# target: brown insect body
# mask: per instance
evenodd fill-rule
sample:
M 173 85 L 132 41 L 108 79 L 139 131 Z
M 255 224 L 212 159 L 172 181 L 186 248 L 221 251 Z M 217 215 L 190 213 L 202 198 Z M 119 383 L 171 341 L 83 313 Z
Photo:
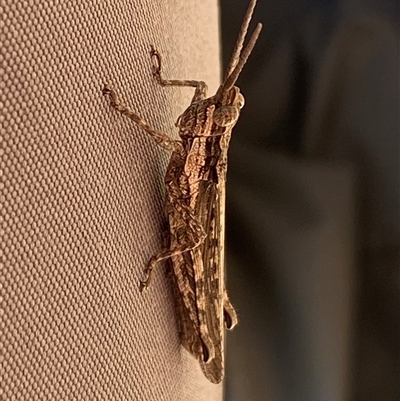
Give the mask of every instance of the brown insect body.
M 199 246 L 171 258 L 177 290 L 176 297 L 181 316 L 189 315 L 182 320 L 181 335 L 183 345 L 198 359 L 205 374 L 212 382 L 217 383 L 222 380 L 224 363 L 223 358 L 224 315 L 228 315 L 229 328 L 233 328 L 237 321 L 236 314 L 227 297 L 224 285 L 223 246 L 221 235 L 224 229 L 224 218 L 223 213 L 227 150 L 232 129 L 238 118 L 240 109 L 244 102 L 238 88 L 233 87 L 225 98 L 219 95 L 195 102 L 183 113 L 179 121 L 179 134 L 182 139 L 182 148 L 173 152 L 166 176 L 166 208 L 170 231 L 170 249 L 186 243 L 192 238 L 204 238 Z M 194 227 L 182 222 L 187 222 L 186 210 L 190 211 L 190 219 L 195 219 Z M 180 198 L 185 200 L 183 211 L 181 203 L 177 204 L 175 195 L 180 190 Z M 218 125 L 215 121 L 216 114 L 218 123 L 225 126 Z M 222 113 L 226 118 L 221 118 Z
M 224 326 L 231 330 L 237 323 L 237 315 L 227 296 L 224 277 L 225 188 L 227 165 L 227 152 L 232 130 L 238 119 L 244 100 L 239 89 L 234 85 L 255 44 L 261 29 L 261 24 L 258 24 L 246 47 L 242 50 L 245 37 L 255 5 L 256 0 L 251 0 L 223 83 L 214 96 L 206 98 L 206 84 L 201 81 L 166 80 L 161 77 L 161 55 L 152 47 L 151 56 L 156 62 L 153 66 L 153 75 L 161 86 L 190 86 L 196 88 L 191 104 L 178 119 L 177 124 L 181 140 L 173 140 L 167 135 L 152 128 L 133 111 L 120 102 L 114 90 L 106 85 L 102 92 L 110 97 L 112 106 L 144 129 L 159 145 L 172 152 L 165 179 L 165 212 L 168 223 L 168 242 L 161 251 L 151 258 L 146 268 L 147 279 L 140 284 L 141 291 L 149 285 L 154 269 L 160 261 L 167 260 L 171 265 L 174 293 L 179 317 L 181 340 L 184 347 L 198 360 L 205 375 L 212 383 L 220 383 L 224 374 Z

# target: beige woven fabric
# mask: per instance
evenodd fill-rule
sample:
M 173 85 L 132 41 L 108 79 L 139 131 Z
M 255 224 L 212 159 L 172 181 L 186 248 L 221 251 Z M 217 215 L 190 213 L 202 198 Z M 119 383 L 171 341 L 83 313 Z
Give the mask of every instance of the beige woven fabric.
M 152 80 L 149 53 L 150 44 L 154 44 L 164 57 L 164 76 L 175 78 L 204 79 L 214 91 L 219 81 L 218 9 L 215 0 L 194 1 L 180 0 L 103 1 L 67 2 L 31 0 L 33 1 L 2 1 L 1 59 L 2 83 L 1 101 L 2 247 L 4 256 L 1 274 L 2 292 L 1 343 L 1 400 L 219 400 L 222 395 L 222 387 L 211 384 L 204 377 L 196 361 L 180 347 L 172 298 L 168 281 L 161 268 L 147 292 L 139 294 L 138 287 L 146 260 L 161 247 L 163 176 L 168 158 L 141 130 L 112 110 L 101 92 L 103 81 L 113 85 L 124 100 L 156 128 L 173 133 L 175 120 L 188 104 L 193 93 L 191 89 L 161 88 Z

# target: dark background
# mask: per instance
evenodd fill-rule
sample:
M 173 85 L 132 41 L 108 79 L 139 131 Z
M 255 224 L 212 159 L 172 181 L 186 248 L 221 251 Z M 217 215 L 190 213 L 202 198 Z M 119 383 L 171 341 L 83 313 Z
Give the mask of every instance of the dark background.
M 260 20 L 263 24 L 263 30 L 255 49 L 237 83 L 247 101 L 232 137 L 227 188 L 228 288 L 231 300 L 239 312 L 240 325 L 228 336 L 228 349 L 226 399 L 230 401 L 283 400 L 331 400 L 394 401 L 400 398 L 399 383 L 399 161 L 398 2 L 381 0 L 315 1 L 258 1 L 251 28 Z M 227 65 L 247 4 L 244 0 L 221 0 L 223 62 Z

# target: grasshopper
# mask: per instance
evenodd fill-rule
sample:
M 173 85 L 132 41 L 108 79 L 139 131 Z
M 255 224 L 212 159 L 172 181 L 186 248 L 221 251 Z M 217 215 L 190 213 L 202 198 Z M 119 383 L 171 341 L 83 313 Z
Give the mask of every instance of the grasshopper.
M 113 88 L 105 84 L 103 94 L 110 97 L 112 107 L 131 119 L 152 137 L 157 144 L 172 153 L 165 177 L 165 213 L 168 224 L 167 241 L 163 249 L 149 260 L 145 270 L 146 280 L 140 282 L 140 292 L 148 287 L 157 264 L 167 259 L 171 266 L 174 294 L 179 317 L 181 340 L 183 345 L 199 362 L 206 377 L 213 383 L 220 383 L 224 374 L 224 327 L 231 329 L 237 324 L 237 315 L 227 296 L 224 277 L 225 207 L 225 189 L 227 165 L 227 153 L 232 129 L 238 120 L 241 109 L 244 105 L 244 98 L 235 84 L 259 36 L 262 26 L 259 22 L 243 50 L 245 39 L 257 0 L 251 0 L 244 18 L 232 56 L 222 83 L 214 96 L 206 98 L 207 87 L 204 81 L 164 79 L 161 74 L 162 60 L 157 50 L 151 47 L 152 71 L 158 85 L 165 86 L 194 87 L 195 92 L 190 105 L 177 120 L 180 140 L 173 139 L 168 135 L 154 129 L 131 109 L 122 104 Z

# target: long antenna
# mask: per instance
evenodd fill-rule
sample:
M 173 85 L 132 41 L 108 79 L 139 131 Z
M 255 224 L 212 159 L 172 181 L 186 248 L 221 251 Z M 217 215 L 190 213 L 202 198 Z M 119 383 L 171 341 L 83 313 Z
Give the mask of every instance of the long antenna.
M 257 0 L 251 0 L 250 2 L 242 23 L 238 36 L 235 46 L 233 50 L 231 58 L 225 74 L 224 82 L 232 72 L 236 66 L 238 62 L 243 45 L 253 13 Z
M 248 43 L 243 51 L 239 56 L 234 54 L 231 60 L 230 64 L 235 64 L 234 65 L 233 69 L 230 73 L 226 78 L 221 88 L 221 94 L 227 91 L 234 85 L 254 47 L 258 38 L 262 28 L 262 24 L 258 23 Z M 243 45 L 243 40 L 240 40 L 240 50 Z M 232 60 L 236 62 L 232 63 Z

